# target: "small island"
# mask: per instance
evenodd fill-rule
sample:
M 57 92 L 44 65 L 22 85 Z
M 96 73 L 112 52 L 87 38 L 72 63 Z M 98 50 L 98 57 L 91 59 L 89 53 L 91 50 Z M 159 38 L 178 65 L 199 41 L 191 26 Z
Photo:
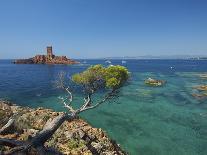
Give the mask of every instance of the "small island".
M 52 50 L 52 46 L 48 46 L 47 49 L 47 55 L 36 55 L 35 57 L 27 59 L 18 59 L 13 62 L 13 63 L 18 64 L 78 64 L 79 62 L 68 58 L 65 56 L 56 56 L 54 55 Z

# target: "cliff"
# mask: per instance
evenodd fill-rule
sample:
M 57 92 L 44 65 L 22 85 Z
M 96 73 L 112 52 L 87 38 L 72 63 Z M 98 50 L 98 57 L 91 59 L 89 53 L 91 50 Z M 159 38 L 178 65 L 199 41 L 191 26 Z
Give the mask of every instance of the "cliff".
M 53 54 L 52 47 L 50 46 L 48 47 L 47 48 L 47 55 L 36 55 L 35 57 L 27 59 L 18 59 L 13 62 L 16 64 L 75 64 L 80 63 L 76 61 L 68 58 L 65 56 L 56 56 Z
M 101 129 L 91 127 L 89 124 L 81 119 L 77 119 L 71 122 L 64 122 L 61 127 L 57 130 L 51 139 L 45 143 L 45 147 L 54 149 L 63 154 L 68 155 L 90 155 L 94 154 L 107 155 L 124 155 L 126 154 L 119 146 L 116 142 L 110 139 L 105 132 Z M 33 136 L 37 134 L 43 127 L 48 120 L 52 119 L 56 116 L 60 114 L 59 112 L 55 112 L 50 109 L 39 108 L 35 109 L 24 107 L 17 106 L 6 101 L 0 101 L 0 129 L 5 125 L 11 116 L 14 116 L 14 113 L 19 113 L 15 117 L 15 124 L 16 128 L 12 128 L 6 133 L 1 133 L 0 138 L 6 138 L 20 140 L 27 140 L 31 135 Z M 0 153 L 10 148 L 0 145 Z M 29 154 L 33 155 L 37 154 L 34 149 Z

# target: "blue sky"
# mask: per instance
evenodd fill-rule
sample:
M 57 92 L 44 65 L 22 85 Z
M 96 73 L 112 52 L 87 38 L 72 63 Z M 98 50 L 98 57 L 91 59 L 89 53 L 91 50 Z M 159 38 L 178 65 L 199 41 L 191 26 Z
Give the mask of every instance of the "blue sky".
M 44 54 L 46 45 L 52 45 L 56 55 L 66 55 L 73 58 L 92 58 L 116 56 L 164 55 L 195 55 L 199 54 L 203 55 L 207 54 L 207 0 L 0 0 L 0 58 L 24 58 L 31 57 L 38 53 Z

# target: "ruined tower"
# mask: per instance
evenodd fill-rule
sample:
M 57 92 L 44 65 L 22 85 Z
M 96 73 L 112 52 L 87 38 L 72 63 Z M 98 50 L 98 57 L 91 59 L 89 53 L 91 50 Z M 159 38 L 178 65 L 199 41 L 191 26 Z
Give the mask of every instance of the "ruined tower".
M 47 58 L 48 60 L 52 60 L 53 58 L 52 46 L 47 46 Z

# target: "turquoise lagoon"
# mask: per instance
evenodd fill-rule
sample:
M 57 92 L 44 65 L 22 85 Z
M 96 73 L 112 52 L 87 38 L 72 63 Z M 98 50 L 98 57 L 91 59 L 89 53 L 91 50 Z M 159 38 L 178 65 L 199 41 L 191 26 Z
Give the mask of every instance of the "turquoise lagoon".
M 207 99 L 197 99 L 192 96 L 192 93 L 201 93 L 192 88 L 196 85 L 207 84 L 207 79 L 200 78 L 199 74 L 207 74 L 207 61 L 187 60 L 126 60 L 125 66 L 130 70 L 131 74 L 130 82 L 120 91 L 120 98 L 114 102 L 105 104 L 94 110 L 83 113 L 81 117 L 88 121 L 91 125 L 98 128 L 102 128 L 107 132 L 109 136 L 115 140 L 131 155 L 207 155 Z M 58 100 L 58 96 L 65 95 L 62 91 L 55 89 L 52 82 L 57 76 L 58 72 L 66 70 L 68 78 L 73 74 L 81 71 L 93 64 L 101 64 L 106 65 L 104 60 L 86 60 L 87 64 L 75 65 L 20 65 L 10 64 L 11 60 L 0 60 L 0 98 L 4 98 L 9 99 L 20 105 L 34 107 L 44 107 L 51 108 L 57 111 L 65 110 Z M 162 87 L 149 87 L 144 84 L 144 80 L 149 77 L 166 80 L 167 84 Z M 82 101 L 82 95 L 77 91 L 75 94 L 74 102 L 78 106 Z M 121 60 L 111 60 L 113 64 L 121 64 Z M 85 60 L 79 60 L 82 62 Z

